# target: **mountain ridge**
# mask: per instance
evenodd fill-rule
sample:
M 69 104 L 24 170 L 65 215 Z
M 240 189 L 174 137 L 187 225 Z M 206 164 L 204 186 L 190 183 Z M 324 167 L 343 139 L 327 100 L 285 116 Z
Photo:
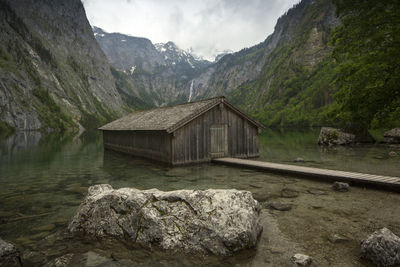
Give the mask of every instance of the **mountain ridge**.
M 100 28 L 94 26 L 93 29 L 95 37 L 115 70 L 113 72 L 119 83 L 127 85 L 128 88 L 121 88 L 127 98 L 133 97 L 143 101 L 147 107 L 160 106 L 181 102 L 185 102 L 189 99 L 190 89 L 185 90 L 185 86 L 191 78 L 204 68 L 211 64 L 211 62 L 197 58 L 188 52 L 179 48 L 174 42 L 161 43 L 153 44 L 149 39 L 127 35 L 120 33 L 108 33 Z M 124 72 L 118 74 L 117 71 Z
M 1 0 L 2 7 L 0 19 L 2 19 L 0 47 L 1 52 L 0 63 L 0 120 L 7 125 L 18 130 L 66 130 L 77 131 L 80 124 L 90 128 L 94 123 L 99 124 L 123 114 L 129 109 L 123 102 L 116 89 L 114 80 L 102 51 L 94 38 L 81 1 L 77 0 L 68 0 L 61 3 L 51 4 L 47 1 Z

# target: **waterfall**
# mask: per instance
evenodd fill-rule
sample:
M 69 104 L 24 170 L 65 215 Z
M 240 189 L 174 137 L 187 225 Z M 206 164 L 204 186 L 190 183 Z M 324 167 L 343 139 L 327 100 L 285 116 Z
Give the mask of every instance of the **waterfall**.
M 190 91 L 188 101 L 189 103 L 191 101 L 193 92 L 193 88 L 194 80 L 192 80 L 190 87 Z

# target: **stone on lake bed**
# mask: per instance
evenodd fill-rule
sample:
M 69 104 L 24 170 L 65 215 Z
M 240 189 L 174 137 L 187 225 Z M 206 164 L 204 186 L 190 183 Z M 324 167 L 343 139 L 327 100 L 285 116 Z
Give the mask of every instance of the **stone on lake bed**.
M 288 211 L 292 209 L 292 204 L 276 202 L 272 202 L 267 205 L 268 208 L 275 210 L 284 211 Z
M 45 264 L 44 267 L 65 267 L 70 266 L 71 261 L 74 256 L 74 254 L 70 253 L 57 258 Z
M 291 260 L 295 265 L 296 266 L 309 266 L 312 262 L 312 258 L 310 256 L 303 254 L 298 253 L 293 256 L 292 256 Z
M 306 191 L 309 193 L 315 195 L 327 195 L 329 194 L 325 191 L 327 190 L 316 188 L 311 188 Z
M 108 184 L 91 186 L 88 190 L 88 194 L 67 228 L 69 232 L 78 236 L 84 236 L 103 239 L 116 239 L 132 245 L 139 245 L 145 247 L 157 246 L 163 249 L 182 250 L 189 252 L 211 253 L 217 255 L 230 255 L 239 250 L 255 247 L 257 243 L 258 237 L 262 230 L 260 222 L 260 205 L 248 191 L 210 189 L 206 190 L 181 190 L 165 192 L 156 189 L 140 190 L 133 188 L 123 188 L 115 190 Z
M 296 157 L 298 158 L 294 159 L 294 162 L 297 163 L 303 163 L 306 161 L 302 158 L 300 157 Z
M 393 151 L 391 151 L 387 154 L 392 157 L 396 157 L 397 155 L 397 153 Z
M 388 229 L 387 228 L 383 228 L 376 231 L 372 234 L 366 239 L 361 242 L 361 252 L 360 250 L 361 257 L 370 260 L 379 266 L 400 266 L 400 238 Z
M 339 234 L 334 234 L 328 237 L 328 241 L 335 244 L 336 243 L 340 243 L 349 241 L 350 240 L 346 237 Z
M 333 190 L 341 192 L 345 192 L 349 191 L 349 185 L 348 183 L 340 182 L 334 182 L 334 184 L 332 186 Z
M 12 244 L 5 241 L 0 238 L 0 266 L 14 267 L 15 266 L 22 266 L 21 263 L 20 254 L 17 248 Z
M 285 198 L 295 198 L 299 196 L 299 192 L 296 190 L 288 188 L 285 188 L 281 190 L 281 196 Z

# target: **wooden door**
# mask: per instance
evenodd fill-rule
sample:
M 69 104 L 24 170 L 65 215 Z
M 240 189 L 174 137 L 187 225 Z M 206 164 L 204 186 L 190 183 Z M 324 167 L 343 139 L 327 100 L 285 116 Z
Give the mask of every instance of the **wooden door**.
M 210 137 L 211 145 L 210 149 L 211 153 L 211 158 L 214 158 L 227 156 L 228 152 L 228 138 L 227 133 L 228 133 L 226 124 L 219 124 L 217 125 L 212 125 L 210 128 Z

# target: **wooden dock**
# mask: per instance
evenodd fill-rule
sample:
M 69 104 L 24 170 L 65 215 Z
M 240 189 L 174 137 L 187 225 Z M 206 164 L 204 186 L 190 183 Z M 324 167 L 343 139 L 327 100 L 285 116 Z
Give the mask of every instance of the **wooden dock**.
M 218 163 L 248 168 L 264 170 L 277 173 L 281 173 L 305 177 L 317 178 L 320 180 L 339 181 L 352 182 L 356 184 L 371 184 L 380 186 L 393 191 L 400 191 L 400 177 L 386 176 L 367 174 L 352 172 L 332 170 L 308 167 L 293 165 L 282 164 L 237 158 L 227 158 L 219 158 L 213 159 L 213 162 Z

